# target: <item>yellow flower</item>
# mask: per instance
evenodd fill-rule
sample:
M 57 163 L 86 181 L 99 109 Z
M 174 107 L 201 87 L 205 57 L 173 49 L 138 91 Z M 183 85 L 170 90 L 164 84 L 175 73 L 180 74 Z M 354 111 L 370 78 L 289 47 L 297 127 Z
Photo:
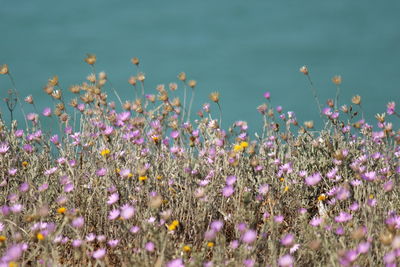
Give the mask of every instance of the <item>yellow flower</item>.
M 6 241 L 7 238 L 5 236 L 1 235 L 0 236 L 0 242 L 2 242 Z
M 208 242 L 207 245 L 209 247 L 213 247 L 214 246 L 214 242 Z
M 289 186 L 285 186 L 284 191 L 285 192 L 287 192 L 289 190 Z
M 156 178 L 156 179 L 161 180 L 162 178 L 161 174 L 160 176 L 159 174 Z
M 57 209 L 57 213 L 62 214 L 63 214 L 68 210 L 64 207 L 61 207 Z
M 236 145 L 238 144 L 234 145 L 234 151 L 237 152 L 244 150 L 242 149 L 244 148 L 240 145 Z
M 179 221 L 178 220 L 174 220 L 168 227 L 169 230 L 172 231 L 176 229 L 179 224 Z
M 139 176 L 138 180 L 139 178 L 139 181 L 144 181 L 148 179 L 148 177 L 146 176 Z
M 248 142 L 244 141 L 240 143 L 240 145 L 243 149 L 244 148 L 248 147 Z
M 42 235 L 44 234 L 38 233 L 36 236 L 38 240 L 44 240 L 45 237 Z
M 183 246 L 182 250 L 185 252 L 190 252 L 191 251 L 191 247 L 187 245 Z
M 120 171 L 119 167 L 118 169 L 117 167 L 115 170 L 116 173 L 119 173 Z
M 151 137 L 154 142 L 157 143 L 158 143 L 159 139 L 159 137 L 157 136 L 153 136 Z
M 11 267 L 18 267 L 18 264 L 16 262 L 12 261 L 10 262 L 9 262 L 8 266 Z
M 22 164 L 23 168 L 24 167 L 28 166 L 28 162 L 27 161 L 23 161 Z
M 279 179 L 282 183 L 284 180 L 284 178 L 282 177 Z
M 110 150 L 108 149 L 104 149 L 100 152 L 102 156 L 108 156 L 106 155 L 110 154 Z
M 318 196 L 318 201 L 322 201 L 326 200 L 326 198 L 325 194 L 322 194 Z
M 369 199 L 373 199 L 374 197 L 373 193 L 372 195 L 371 193 L 369 196 Z

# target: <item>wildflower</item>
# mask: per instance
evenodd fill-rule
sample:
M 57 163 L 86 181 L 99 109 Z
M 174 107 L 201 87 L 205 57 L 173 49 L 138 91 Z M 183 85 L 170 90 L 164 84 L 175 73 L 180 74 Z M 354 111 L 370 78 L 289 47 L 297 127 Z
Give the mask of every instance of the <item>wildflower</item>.
M 219 101 L 219 96 L 220 96 L 219 92 L 214 92 L 209 95 L 210 100 L 216 103 L 220 102 Z
M 253 243 L 257 238 L 257 232 L 254 230 L 250 230 L 252 229 L 248 230 L 243 234 L 242 239 L 243 242 L 249 244 Z
M 180 258 L 172 260 L 168 262 L 167 261 L 166 267 L 185 267 L 185 266 L 182 259 Z
M 99 153 L 103 156 L 106 156 L 110 154 L 110 150 L 108 149 L 104 149 Z
M 214 242 L 208 242 L 207 245 L 207 247 L 211 247 L 209 248 L 214 247 L 215 243 L 214 245 Z
M 96 175 L 102 177 L 103 175 L 104 177 L 107 172 L 107 169 L 105 168 L 101 168 L 96 170 Z
M 387 114 L 389 115 L 393 115 L 395 112 L 395 102 L 389 102 L 387 105 Z
M 99 248 L 99 249 L 93 252 L 92 257 L 96 259 L 100 259 L 104 257 L 106 253 L 106 249 L 102 248 Z
M 281 244 L 287 247 L 291 246 L 293 244 L 294 240 L 294 235 L 289 233 L 290 234 L 287 234 L 280 240 Z
M 305 183 L 309 186 L 313 186 L 320 182 L 321 178 L 321 177 L 320 173 L 314 173 L 314 174 L 305 178 Z
M 223 228 L 224 224 L 222 220 L 216 220 L 218 221 L 213 221 L 211 224 L 210 228 L 217 232 L 218 232 Z
M 115 220 L 120 214 L 120 210 L 118 209 L 114 209 L 110 211 L 109 214 L 108 219 L 111 220 Z
M 354 217 L 351 214 L 341 211 L 339 215 L 335 217 L 335 221 L 338 222 L 346 222 L 352 219 Z
M 113 193 L 113 194 L 109 196 L 107 203 L 108 205 L 112 205 L 113 204 L 119 200 L 119 194 L 117 193 Z
M 138 180 L 139 178 L 139 181 L 144 181 L 148 179 L 148 177 L 146 176 L 139 176 Z
M 139 58 L 135 57 L 134 57 L 131 59 L 132 64 L 136 65 L 137 67 L 139 64 L 140 63 Z
M 45 239 L 44 235 L 42 233 L 38 233 L 36 236 L 37 240 L 39 240 L 40 241 Z
M 178 78 L 179 80 L 184 81 L 186 80 L 186 73 L 184 72 L 182 72 L 178 74 Z
M 83 242 L 83 241 L 79 239 L 76 239 L 72 241 L 72 246 L 76 248 L 79 247 L 80 247 Z
M 284 192 L 287 192 L 289 190 L 289 186 L 285 186 L 284 188 Z
M 52 108 L 47 107 L 43 109 L 45 110 L 42 111 L 42 115 L 46 117 L 50 117 L 52 112 L 51 109 Z
M 57 213 L 62 214 L 63 214 L 68 210 L 64 207 L 61 207 L 57 209 Z
M 138 226 L 132 226 L 129 231 L 134 234 L 139 232 L 140 231 L 140 227 Z
M 178 220 L 174 220 L 168 227 L 168 230 L 173 231 L 176 229 L 179 224 L 179 221 Z
M 145 245 L 145 249 L 150 252 L 153 252 L 155 250 L 155 246 L 153 242 L 147 242 Z
M 72 226 L 76 228 L 80 228 L 83 227 L 84 223 L 84 218 L 82 217 L 78 217 L 74 219 L 73 220 L 71 224 Z
M 194 88 L 197 84 L 198 83 L 194 80 L 189 80 L 188 82 L 188 86 L 192 88 Z
M 119 244 L 119 240 L 117 239 L 113 240 L 110 240 L 106 243 L 111 247 L 115 247 Z
M 294 260 L 292 256 L 288 254 L 286 254 L 281 257 L 280 257 L 278 261 L 278 265 L 282 267 L 288 267 L 293 266 Z
M 130 206 L 132 205 L 126 204 L 125 205 L 121 207 L 121 217 L 126 220 L 131 218 L 134 215 L 135 211 L 134 207 Z
M 7 240 L 6 236 L 2 235 L 0 235 L 0 242 L 3 242 Z
M 133 176 L 133 175 L 130 171 L 130 169 L 122 169 L 118 172 L 121 177 L 125 178 L 129 178 Z
M 310 224 L 310 225 L 315 227 L 320 225 L 322 223 L 323 219 L 319 217 L 315 217 L 311 219 Z
M 8 151 L 10 147 L 7 145 L 9 144 L 3 143 L 1 144 L 0 145 L 0 154 L 4 154 L 8 152 L 6 151 Z
M 190 252 L 191 251 L 191 247 L 187 245 L 183 246 L 182 250 L 185 252 Z
M 357 95 L 356 95 L 352 97 L 351 102 L 356 105 L 360 105 L 361 103 L 361 96 Z
M 237 179 L 236 180 L 236 176 L 228 176 L 226 179 L 226 185 L 231 186 L 233 186 L 235 183 Z
M 326 200 L 326 195 L 324 194 L 322 194 L 318 196 L 318 201 L 322 201 Z
M 235 191 L 233 187 L 228 185 L 229 186 L 225 186 L 222 190 L 222 193 L 224 197 L 230 197 L 234 192 Z

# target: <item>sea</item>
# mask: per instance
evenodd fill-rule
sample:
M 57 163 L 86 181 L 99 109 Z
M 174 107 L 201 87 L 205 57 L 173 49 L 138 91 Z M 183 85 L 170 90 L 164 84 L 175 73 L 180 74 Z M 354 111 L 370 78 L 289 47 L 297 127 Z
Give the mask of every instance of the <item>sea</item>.
M 271 108 L 282 106 L 284 114 L 292 110 L 300 124 L 312 119 L 318 128 L 323 125 L 307 77 L 298 71 L 301 66 L 306 65 L 321 103 L 325 105 L 326 99 L 335 98 L 337 87 L 332 81 L 332 77 L 339 74 L 342 78 L 338 105 L 350 104 L 353 95 L 361 95 L 361 106 L 354 107 L 360 114 L 364 111 L 366 121 L 375 124 L 374 114 L 386 112 L 386 103 L 395 101 L 400 111 L 400 0 L 344 0 L 327 1 L 317 0 L 170 0 L 166 1 L 146 0 L 114 0 L 56 1 L 44 0 L 30 1 L 24 0 L 12 1 L 0 0 L 0 64 L 8 64 L 21 98 L 32 94 L 38 113 L 46 107 L 54 107 L 54 101 L 42 91 L 48 79 L 57 75 L 66 100 L 73 96 L 66 90 L 72 85 L 82 83 L 93 70 L 83 60 L 89 52 L 97 56 L 96 71 L 106 71 L 109 81 L 104 88 L 111 100 L 117 100 L 112 89 L 116 90 L 122 99 L 133 100 L 135 96 L 132 86 L 128 84 L 128 78 L 138 72 L 130 61 L 134 56 L 140 59 L 140 69 L 145 75 L 145 94 L 155 93 L 156 85 L 177 82 L 179 86 L 174 94 L 183 97 L 183 88 L 176 75 L 184 71 L 189 79 L 197 80 L 192 116 L 193 121 L 204 103 L 211 102 L 211 113 L 219 119 L 219 108 L 209 100 L 209 93 L 219 92 L 222 112 L 222 127 L 227 129 L 236 121 L 242 120 L 248 123 L 251 134 L 262 131 L 263 120 L 256 108 L 264 102 Z M 0 76 L 0 109 L 5 120 L 9 124 L 10 116 L 4 98 L 13 86 L 7 76 Z M 14 115 L 23 129 L 22 113 L 17 105 Z M 44 127 L 52 128 L 55 120 L 43 118 Z M 24 104 L 25 113 L 36 112 L 32 105 Z M 270 101 L 264 98 L 264 92 L 270 92 Z M 395 123 L 398 118 L 387 118 Z

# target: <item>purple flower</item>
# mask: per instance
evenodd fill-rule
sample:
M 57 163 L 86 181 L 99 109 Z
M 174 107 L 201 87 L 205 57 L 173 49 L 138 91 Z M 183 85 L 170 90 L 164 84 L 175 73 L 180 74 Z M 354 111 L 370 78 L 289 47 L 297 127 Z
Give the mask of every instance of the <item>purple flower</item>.
M 96 170 L 96 175 L 102 177 L 103 175 L 104 177 L 107 172 L 107 169 L 105 168 L 101 168 Z
M 282 267 L 286 267 L 293 266 L 294 260 L 292 256 L 288 254 L 286 254 L 279 258 L 278 263 L 278 265 Z
M 233 186 L 235 183 L 237 179 L 236 180 L 236 176 L 228 176 L 226 179 L 226 185 L 231 186 Z
M 75 247 L 80 247 L 82 245 L 83 241 L 79 239 L 76 239 L 72 241 L 72 246 Z
M 387 105 L 387 114 L 389 115 L 393 115 L 395 112 L 395 102 L 389 102 Z
M 0 146 L 0 154 L 4 154 L 7 153 L 7 152 L 9 149 L 10 148 L 7 143 L 1 143 Z
M 103 258 L 106 254 L 106 249 L 102 248 L 99 248 L 99 249 L 93 252 L 92 257 L 96 259 L 100 259 Z
M 266 91 L 268 92 L 265 92 L 263 96 L 265 96 L 263 97 L 269 100 L 270 98 L 270 92 Z
M 117 239 L 113 240 L 110 240 L 106 243 L 111 247 L 115 247 L 119 244 L 119 240 Z
M 234 249 L 238 248 L 239 244 L 239 241 L 238 240 L 234 240 L 232 241 L 231 241 L 229 246 L 233 249 Z
M 321 179 L 321 177 L 320 173 L 314 173 L 314 174 L 305 178 L 305 183 L 309 186 L 313 186 L 319 183 Z
M 49 169 L 44 172 L 45 175 L 48 176 L 55 173 L 56 172 L 58 168 L 56 167 L 52 167 L 54 168 Z
M 218 232 L 222 229 L 224 225 L 223 221 L 219 220 L 215 221 L 214 220 L 211 224 L 211 227 L 210 228 L 217 232 Z
M 168 262 L 167 261 L 166 267 L 185 267 L 185 266 L 182 259 L 180 258 L 172 260 Z
M 212 229 L 207 231 L 206 231 L 204 235 L 204 238 L 207 240 L 214 240 L 216 236 L 216 231 Z
M 341 211 L 339 215 L 335 217 L 335 221 L 340 223 L 342 222 L 346 222 L 352 220 L 353 216 L 350 214 L 346 212 Z
M 38 189 L 39 192 L 42 192 L 48 189 L 49 185 L 48 183 L 43 183 L 45 184 L 40 185 Z
M 145 249 L 150 252 L 153 252 L 155 250 L 155 246 L 153 242 L 147 242 L 145 245 Z
M 125 204 L 125 205 L 121 207 L 121 217 L 126 220 L 131 218 L 134 214 L 135 210 L 134 207 L 128 204 Z
M 52 112 L 51 109 L 52 108 L 47 107 L 43 109 L 42 114 L 42 115 L 46 117 L 50 117 Z
M 78 217 L 74 219 L 73 220 L 71 224 L 72 226 L 76 228 L 80 228 L 83 227 L 84 223 L 84 218 L 82 217 Z
M 173 131 L 172 130 L 171 134 L 170 134 L 173 139 L 177 139 L 179 136 L 179 131 L 175 131 L 177 130 Z
M 374 181 L 376 178 L 376 172 L 374 171 L 370 171 L 372 172 L 367 172 L 361 175 L 364 180 L 370 181 Z
M 113 204 L 119 200 L 119 195 L 118 193 L 114 193 L 110 195 L 107 202 L 108 205 L 112 205 Z
M 287 234 L 280 240 L 281 244 L 287 247 L 292 245 L 294 241 L 294 235 L 290 233 L 288 234 Z
M 264 184 L 260 185 L 258 192 L 262 195 L 266 195 L 269 191 L 269 185 L 267 184 Z
M 129 231 L 134 234 L 139 232 L 140 231 L 140 227 L 138 226 L 132 226 Z
M 370 247 L 370 243 L 368 242 L 362 242 L 358 245 L 357 249 L 358 253 L 363 254 L 367 253 Z
M 19 191 L 22 192 L 27 192 L 29 189 L 29 183 L 25 182 L 21 184 L 19 188 Z
M 247 259 L 243 260 L 243 262 L 244 266 L 249 267 L 253 267 L 255 263 L 256 262 L 252 259 Z
M 226 186 L 222 189 L 222 193 L 224 197 L 230 197 L 234 192 L 235 191 L 233 187 L 228 185 Z
M 319 217 L 314 217 L 312 220 L 311 218 L 310 225 L 315 227 L 320 225 L 322 223 L 323 219 Z
M 110 211 L 109 214 L 108 219 L 111 220 L 115 220 L 120 214 L 120 210 L 118 209 L 114 209 Z
M 257 238 L 257 232 L 254 230 L 250 229 L 246 231 L 242 236 L 242 241 L 245 243 L 250 244 L 254 242 Z

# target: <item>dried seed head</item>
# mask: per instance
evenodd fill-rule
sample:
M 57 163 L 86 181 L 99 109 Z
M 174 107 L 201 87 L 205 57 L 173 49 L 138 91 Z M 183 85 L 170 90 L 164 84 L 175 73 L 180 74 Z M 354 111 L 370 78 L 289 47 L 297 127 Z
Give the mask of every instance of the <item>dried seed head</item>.
M 156 196 L 151 198 L 149 202 L 149 207 L 155 209 L 159 208 L 162 204 L 162 197 L 158 195 Z M 139 176 L 142 177 L 144 176 Z
M 51 95 L 53 93 L 54 89 L 52 86 L 48 86 L 47 84 L 47 86 L 42 89 L 46 92 L 44 93 L 48 93 L 46 94 Z
M 160 84 L 156 86 L 156 90 L 159 92 L 161 92 L 165 91 L 165 85 L 164 84 Z
M 101 87 L 102 87 L 106 84 L 107 80 L 105 79 L 100 79 L 98 82 L 98 86 Z
M 175 107 L 177 107 L 181 106 L 180 99 L 177 97 L 175 98 L 171 101 L 171 105 Z
M 7 64 L 4 64 L 0 66 L 0 74 L 5 75 L 9 73 L 9 69 Z
M 92 73 L 88 75 L 86 79 L 90 82 L 93 83 L 97 82 L 96 81 L 96 75 L 93 73 Z
M 84 60 L 87 64 L 92 65 L 94 65 L 96 62 L 96 56 L 93 54 L 87 54 L 87 56 Z
M 54 90 L 51 94 L 53 98 L 57 99 L 57 100 L 61 99 L 62 95 L 62 94 L 61 90 Z
M 197 82 L 194 80 L 189 80 L 188 82 L 188 86 L 192 88 L 194 88 L 196 86 Z
M 342 83 L 342 79 L 340 75 L 336 75 L 332 78 L 332 82 L 336 85 L 340 85 Z
M 145 74 L 141 72 L 139 74 L 138 72 L 137 79 L 138 80 L 141 82 L 144 82 L 145 78 Z
M 344 113 L 348 113 L 349 111 L 348 107 L 346 106 L 348 105 L 343 105 L 342 107 L 341 105 L 341 109 Z
M 139 58 L 135 57 L 134 56 L 131 60 L 132 64 L 136 65 L 137 66 L 138 66 L 140 62 L 139 63 Z
M 68 121 L 69 117 L 70 116 L 66 113 L 62 113 L 60 116 L 60 120 L 63 122 L 64 122 Z
M 62 103 L 58 103 L 56 106 L 57 109 L 64 110 L 65 108 L 64 104 Z
M 304 125 L 307 129 L 312 129 L 314 126 L 314 122 L 312 121 L 306 121 L 305 120 Z
M 74 108 L 78 106 L 78 100 L 75 98 L 71 100 L 69 104 L 70 106 L 74 107 Z
M 186 81 L 186 73 L 184 72 L 182 72 L 178 74 L 178 79 L 182 81 Z
M 308 75 L 309 73 L 308 68 L 305 66 L 303 66 L 298 70 L 305 75 Z
M 74 93 L 75 94 L 76 94 L 80 92 L 80 86 L 76 85 L 74 85 L 69 88 L 70 92 Z
M 33 104 L 34 103 L 32 95 L 28 95 L 30 96 L 25 97 L 24 101 L 29 104 Z
M 57 86 L 59 82 L 58 76 L 55 76 L 53 77 L 48 80 L 48 84 L 52 86 Z
M 327 101 L 327 105 L 332 108 L 334 107 L 334 101 L 332 99 L 328 99 Z
M 392 233 L 388 231 L 385 231 L 381 233 L 379 237 L 380 240 L 383 245 L 387 246 L 391 245 L 393 238 L 394 237 Z
M 357 95 L 356 95 L 352 97 L 351 102 L 356 105 L 360 105 L 361 103 L 361 96 Z
M 123 109 L 128 110 L 132 109 L 131 108 L 131 103 L 129 101 L 125 101 L 125 103 L 123 105 Z
M 99 79 L 105 79 L 106 81 L 107 77 L 107 74 L 103 71 L 101 71 L 98 75 Z
M 57 109 L 55 109 L 54 112 L 55 115 L 59 117 L 60 115 L 61 117 L 62 111 L 58 109 Z
M 158 97 L 159 99 L 160 100 L 164 102 L 168 101 L 168 93 L 165 91 L 161 92 L 160 93 Z
M 170 83 L 169 85 L 169 89 L 172 91 L 176 91 L 178 87 L 179 86 L 175 83 Z
M 385 121 L 385 113 L 381 113 L 383 114 L 376 114 L 375 117 L 380 123 L 384 123 Z
M 136 77 L 132 76 L 131 76 L 128 81 L 128 83 L 134 86 L 136 85 Z
M 210 100 L 216 103 L 220 102 L 219 101 L 219 92 L 214 92 L 209 95 Z

